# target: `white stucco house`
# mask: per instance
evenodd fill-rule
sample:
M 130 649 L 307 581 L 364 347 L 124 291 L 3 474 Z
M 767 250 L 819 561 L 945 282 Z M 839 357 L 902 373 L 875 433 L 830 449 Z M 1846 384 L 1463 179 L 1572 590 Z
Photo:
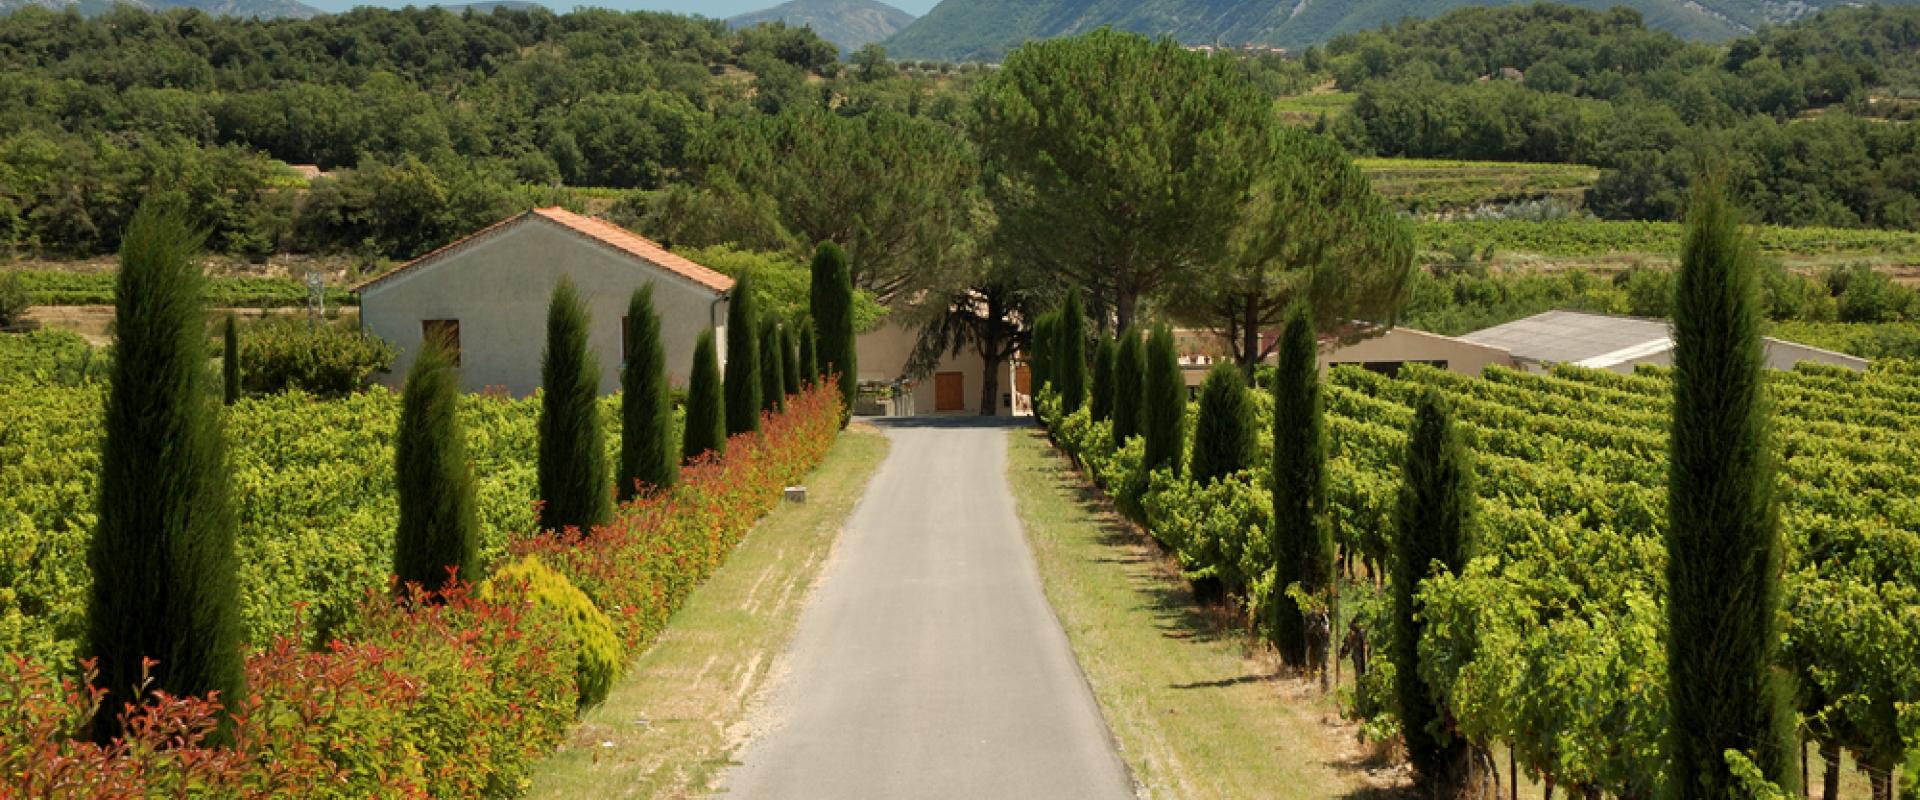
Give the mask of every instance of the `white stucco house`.
M 540 388 L 548 298 L 562 277 L 571 279 L 585 300 L 592 321 L 588 345 L 599 361 L 602 393 L 616 392 L 623 360 L 625 316 L 632 291 L 651 283 L 673 385 L 685 387 L 697 338 L 702 331 L 714 330 L 723 366 L 727 302 L 735 281 L 723 274 L 673 254 L 652 241 L 604 221 L 555 207 L 521 213 L 357 285 L 362 329 L 398 346 L 401 356 L 383 382 L 399 387 L 427 331 L 442 333 L 456 344 L 464 386 L 468 391 L 503 390 L 522 397 Z

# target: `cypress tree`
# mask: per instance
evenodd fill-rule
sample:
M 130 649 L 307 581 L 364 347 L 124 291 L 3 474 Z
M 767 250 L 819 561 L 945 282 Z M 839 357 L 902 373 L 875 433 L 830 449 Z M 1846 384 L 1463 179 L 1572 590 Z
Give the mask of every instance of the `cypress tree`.
M 1673 415 L 1669 461 L 1668 562 L 1669 784 L 1678 798 L 1722 798 L 1737 787 L 1722 754 L 1729 749 L 1747 753 L 1771 781 L 1792 793 L 1800 781 L 1793 749 L 1796 722 L 1788 689 L 1776 667 L 1783 550 L 1774 495 L 1775 475 L 1763 378 L 1764 361 L 1755 252 L 1741 231 L 1721 178 L 1708 177 L 1694 194 L 1674 297 Z
M 760 363 L 761 407 L 763 411 L 776 412 L 783 410 L 785 402 L 782 348 L 778 326 L 770 319 L 762 319 L 759 338 Z
M 395 448 L 395 483 L 400 507 L 393 569 L 401 584 L 416 583 L 434 592 L 446 587 L 451 566 L 462 581 L 471 582 L 479 578 L 479 533 L 474 484 L 466 454 L 464 430 L 459 418 L 461 395 L 458 372 L 444 343 L 434 336 L 425 340 L 409 372 L 404 390 Z
M 223 331 L 223 361 L 222 366 L 223 388 L 223 403 L 232 406 L 241 397 L 240 346 L 237 321 L 234 315 L 228 314 L 224 320 Z
M 1093 359 L 1092 384 L 1090 394 L 1090 412 L 1092 420 L 1096 422 L 1109 420 L 1113 417 L 1114 369 L 1117 348 L 1115 340 L 1109 336 L 1102 336 L 1095 350 Z
M 237 519 L 231 500 L 226 445 L 216 399 L 206 381 L 206 322 L 202 294 L 203 279 L 196 258 L 204 236 L 191 231 L 179 197 L 165 194 L 141 204 L 122 238 L 114 325 L 116 348 L 103 422 L 96 526 L 86 553 L 91 574 L 85 652 L 97 659 L 99 686 L 108 691 L 91 726 L 92 739 L 103 744 L 121 733 L 116 714 L 142 682 L 144 658 L 156 659 L 149 688 L 180 696 L 205 696 L 216 691 L 226 708 L 236 708 L 245 695 L 234 547 Z M 231 736 L 230 721 L 222 721 L 220 738 Z
M 1046 312 L 1037 317 L 1030 335 L 1030 348 L 1029 363 L 1031 383 L 1036 402 L 1054 383 L 1053 368 L 1057 343 L 1058 312 Z
M 1252 465 L 1256 444 L 1251 417 L 1251 408 L 1244 376 L 1235 365 L 1223 361 L 1212 368 L 1202 386 L 1195 425 L 1190 470 L 1192 480 L 1202 485 L 1225 478 Z
M 744 276 L 737 281 L 729 303 L 726 337 L 726 365 L 724 376 L 726 430 L 729 435 L 759 431 L 762 406 L 760 344 L 761 334 L 757 305 L 750 279 Z
M 1121 332 L 1115 355 L 1112 384 L 1113 388 L 1112 410 L 1113 437 L 1116 444 L 1124 444 L 1127 438 L 1141 434 L 1142 428 L 1142 408 L 1145 394 L 1144 377 L 1146 367 L 1141 334 L 1137 329 L 1130 327 Z
M 653 286 L 649 283 L 636 290 L 630 298 L 625 348 L 627 358 L 622 373 L 622 434 L 617 486 L 619 500 L 626 503 L 643 491 L 670 489 L 678 480 L 678 462 L 672 448 L 673 410 L 667 373 L 666 355 L 661 337 L 660 321 L 652 302 Z
M 1086 324 L 1079 291 L 1069 291 L 1067 302 L 1060 314 L 1055 333 L 1055 344 L 1052 356 L 1054 364 L 1050 368 L 1062 399 L 1062 413 L 1069 415 L 1078 411 L 1084 402 L 1087 389 Z
M 796 337 L 798 341 L 798 359 L 802 386 L 810 389 L 823 374 L 816 351 L 817 341 L 811 319 L 802 320 Z
M 842 427 L 849 421 L 858 390 L 858 371 L 853 312 L 853 287 L 846 253 L 833 242 L 821 242 L 811 264 L 810 315 L 816 327 L 818 365 L 823 376 L 837 374 L 842 396 Z
M 539 424 L 538 487 L 542 503 L 539 522 L 543 529 L 556 530 L 572 527 L 586 533 L 611 517 L 611 489 L 598 404 L 600 372 L 588 348 L 589 318 L 579 293 L 571 281 L 563 278 L 556 286 L 550 300 L 545 351 L 542 364 L 543 394 Z
M 1141 424 L 1145 441 L 1144 468 L 1150 472 L 1156 469 L 1170 469 L 1176 477 L 1182 474 L 1184 449 L 1186 400 L 1188 395 L 1171 331 L 1165 324 L 1155 326 L 1147 344 Z
M 718 362 L 714 333 L 710 329 L 701 332 L 697 340 L 690 374 L 684 433 L 682 439 L 682 457 L 688 464 L 709 451 L 724 456 L 727 440 L 721 372 Z
M 1308 593 L 1322 593 L 1333 581 L 1334 544 L 1326 508 L 1326 437 L 1319 377 L 1317 340 L 1307 308 L 1297 308 L 1285 328 L 1273 386 L 1274 412 L 1274 451 L 1270 474 L 1274 516 L 1269 545 L 1276 565 L 1275 594 L 1268 623 L 1277 649 L 1288 666 L 1307 667 L 1309 646 L 1306 622 L 1295 601 L 1281 593 L 1287 585 L 1298 582 Z
M 798 394 L 801 390 L 801 375 L 795 341 L 795 327 L 791 325 L 782 325 L 779 336 L 781 360 L 781 370 L 784 391 L 788 395 Z
M 1438 392 L 1430 389 L 1417 401 L 1414 425 L 1406 447 L 1403 484 L 1399 493 L 1395 519 L 1396 556 L 1392 574 L 1393 623 L 1392 660 L 1395 667 L 1395 688 L 1404 740 L 1418 783 L 1430 797 L 1456 797 L 1470 776 L 1469 746 L 1461 735 L 1444 735 L 1437 730 L 1447 719 L 1421 674 L 1417 646 L 1424 627 L 1415 595 L 1421 581 L 1437 569 L 1456 574 L 1467 562 L 1471 553 L 1475 510 L 1470 457 Z

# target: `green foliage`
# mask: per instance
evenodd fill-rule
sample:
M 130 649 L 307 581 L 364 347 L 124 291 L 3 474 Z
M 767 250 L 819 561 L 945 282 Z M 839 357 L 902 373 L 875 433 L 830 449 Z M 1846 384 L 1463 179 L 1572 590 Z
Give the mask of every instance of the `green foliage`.
M 1188 474 L 1193 482 L 1204 486 L 1250 468 L 1255 458 L 1255 438 L 1245 378 L 1235 366 L 1222 361 L 1214 366 L 1201 387 Z
M 1142 434 L 1145 440 L 1144 465 L 1149 472 L 1165 468 L 1177 477 L 1182 473 L 1186 428 L 1185 421 L 1188 392 L 1178 358 L 1171 329 L 1161 323 L 1155 326 L 1147 342 L 1144 360 L 1143 400 L 1140 412 Z
M 761 340 L 760 318 L 751 277 L 739 279 L 729 297 L 726 334 L 725 411 L 726 430 L 729 435 L 759 431 L 763 395 L 760 348 Z
M 1114 441 L 1123 444 L 1130 438 L 1140 434 L 1143 429 L 1143 408 L 1145 401 L 1146 360 L 1141 332 L 1136 327 L 1126 327 L 1120 333 L 1114 361 L 1112 413 Z
M 1451 796 L 1467 778 L 1468 743 L 1449 728 L 1447 711 L 1427 677 L 1428 666 L 1421 661 L 1419 646 L 1425 627 L 1418 595 L 1422 582 L 1432 576 L 1458 574 L 1473 554 L 1476 521 L 1472 462 L 1445 402 L 1437 392 L 1430 391 L 1420 399 L 1407 447 L 1403 482 L 1395 515 L 1395 554 L 1392 576 L 1394 634 L 1390 656 L 1395 665 L 1397 707 L 1403 737 L 1419 783 L 1437 796 Z
M 586 533 L 612 518 L 612 489 L 607 467 L 607 456 L 599 403 L 600 380 L 598 366 L 587 346 L 590 319 L 574 283 L 564 277 L 554 288 L 549 305 L 546 343 L 543 355 L 538 488 L 540 526 L 547 530 L 577 529 Z
M 797 373 L 801 386 L 810 387 L 821 377 L 822 373 L 817 352 L 817 339 L 811 317 L 807 317 L 800 322 L 797 332 Z
M 1079 291 L 1069 291 L 1067 300 L 1057 319 L 1050 359 L 1049 373 L 1062 400 L 1062 412 L 1069 414 L 1077 410 L 1085 403 L 1088 384 L 1086 342 L 1087 336 L 1085 316 Z
M 26 333 L 0 336 L 0 386 L 80 386 L 104 381 L 108 376 L 111 359 L 107 351 L 97 350 L 77 334 L 67 331 L 37 330 Z
M 1871 359 L 1897 359 L 1920 362 L 1920 325 L 1897 322 L 1870 324 L 1794 321 L 1773 324 L 1768 331 L 1769 336 Z
M 788 395 L 798 394 L 801 389 L 801 376 L 795 340 L 796 325 L 782 325 L 779 335 L 779 349 L 783 392 Z
M 1784 549 L 1774 497 L 1774 455 L 1763 383 L 1764 358 L 1755 255 L 1740 232 L 1736 213 L 1719 185 L 1710 181 L 1696 194 L 1675 292 L 1672 442 L 1669 457 L 1668 600 L 1671 786 L 1680 798 L 1719 798 L 1737 788 L 1722 754 L 1730 750 L 1749 755 L 1769 779 L 1790 791 L 1798 787 L 1792 747 L 1795 719 L 1788 692 L 1777 672 Z
M 239 336 L 237 319 L 230 313 L 224 318 L 222 326 L 222 392 L 223 404 L 231 406 L 241 397 L 240 352 Z
M 1060 312 L 1050 311 L 1038 315 L 1034 320 L 1029 337 L 1030 343 L 1029 364 L 1034 398 L 1038 398 L 1051 392 L 1057 392 L 1055 374 L 1059 342 Z
M 40 305 L 100 305 L 114 303 L 117 275 L 112 271 L 44 270 L 27 269 L 6 273 L 16 276 L 27 293 L 29 302 Z M 273 308 L 304 307 L 308 301 L 308 290 L 304 283 L 289 277 L 270 277 L 246 275 L 209 276 L 203 283 L 203 295 L 210 306 L 231 308 Z M 344 287 L 330 285 L 325 292 L 325 301 L 330 308 L 357 305 L 357 297 Z
M 269 317 L 248 325 L 241 335 L 238 364 L 241 389 L 249 395 L 303 392 L 319 397 L 337 398 L 363 389 L 374 374 L 390 368 L 398 351 L 385 341 L 363 333 L 351 323 L 319 323 L 293 317 Z
M 1270 546 L 1275 565 L 1274 585 L 1283 588 L 1297 583 L 1308 594 L 1318 596 L 1333 589 L 1334 544 L 1327 507 L 1327 436 L 1323 415 L 1318 358 L 1318 341 L 1309 315 L 1302 310 L 1290 317 L 1281 339 L 1279 361 L 1272 388 L 1274 402 L 1273 459 L 1269 473 L 1274 520 Z M 1308 665 L 1309 646 L 1307 621 L 1290 598 L 1281 597 L 1272 605 L 1273 613 L 1268 623 L 1276 647 L 1286 662 L 1296 667 Z
M 399 509 L 393 571 L 402 587 L 413 583 L 431 592 L 441 591 L 452 581 L 471 583 L 479 577 L 480 530 L 473 477 L 466 447 L 466 432 L 459 416 L 460 397 L 459 374 L 445 343 L 431 337 L 424 342 L 407 377 L 394 449 L 395 483 Z
M 674 418 L 664 345 L 661 339 L 660 320 L 653 303 L 653 283 L 635 290 L 629 302 L 625 345 L 626 359 L 622 372 L 620 459 L 617 475 L 617 499 L 624 504 L 642 494 L 671 489 L 678 479 L 678 460 L 674 440 Z
M 681 451 L 683 463 L 692 463 L 705 454 L 725 455 L 727 440 L 726 417 L 721 374 L 712 330 L 703 330 L 697 340 L 690 372 L 686 419 Z
M 759 302 L 761 315 L 781 323 L 792 323 L 808 316 L 811 302 L 811 271 L 808 265 L 790 254 L 749 251 L 723 244 L 708 247 L 683 249 L 676 251 L 696 262 L 736 279 L 751 277 Z M 855 332 L 870 331 L 877 327 L 887 314 L 887 308 L 876 301 L 870 291 L 856 290 L 853 294 L 853 323 Z
M 18 273 L 10 271 L 0 271 L 0 329 L 8 328 L 20 322 L 32 303 L 26 285 Z
M 92 579 L 87 616 L 86 653 L 97 660 L 101 686 L 110 693 L 92 722 L 92 738 L 103 745 L 122 732 L 116 711 L 124 704 L 142 702 L 148 689 L 180 696 L 217 695 L 232 708 L 246 695 L 240 653 L 242 633 L 234 545 L 236 525 L 222 417 L 207 381 L 204 313 L 200 303 L 199 234 L 192 233 L 177 197 L 161 194 L 143 204 L 124 233 L 115 326 L 117 352 L 107 402 L 101 450 L 97 522 L 86 552 Z
M 1103 422 L 1111 420 L 1113 416 L 1115 385 L 1115 363 L 1118 348 L 1112 335 L 1101 335 L 1095 350 L 1093 360 L 1092 381 L 1089 406 L 1092 422 Z
M 837 375 L 843 402 L 843 427 L 850 419 L 851 409 L 858 392 L 858 371 L 853 310 L 853 285 L 846 252 L 830 241 L 822 241 L 817 248 L 811 266 L 809 316 L 816 327 L 818 370 L 822 377 Z
M 761 319 L 759 332 L 761 404 L 762 411 L 775 412 L 783 410 L 785 399 L 783 365 L 783 341 L 778 327 L 772 319 Z
M 570 637 L 577 645 L 578 655 L 575 676 L 579 707 L 583 709 L 600 704 L 624 671 L 625 655 L 611 620 L 591 599 L 564 576 L 545 565 L 537 556 L 527 555 L 496 570 L 476 591 L 483 600 L 501 601 L 520 596 L 534 604 L 552 609 L 564 617 Z

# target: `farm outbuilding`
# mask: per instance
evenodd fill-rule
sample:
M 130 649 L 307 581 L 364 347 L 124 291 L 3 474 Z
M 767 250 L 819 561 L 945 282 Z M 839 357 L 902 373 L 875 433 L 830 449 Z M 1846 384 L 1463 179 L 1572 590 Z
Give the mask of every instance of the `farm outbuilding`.
M 448 337 L 455 345 L 466 390 L 502 389 L 515 395 L 528 395 L 540 387 L 548 298 L 562 278 L 572 279 L 586 303 L 591 319 L 589 347 L 599 362 L 602 393 L 618 389 L 628 304 L 633 290 L 651 283 L 672 383 L 685 387 L 697 338 L 702 331 L 714 330 L 724 366 L 724 327 L 732 278 L 674 254 L 655 243 L 610 223 L 557 208 L 544 208 L 517 215 L 358 285 L 363 329 L 399 347 L 402 355 L 384 381 L 398 387 L 427 333 Z
M 1323 336 L 1320 341 L 1319 362 L 1323 370 L 1330 367 L 1352 365 L 1387 374 L 1395 374 L 1404 364 L 1417 363 L 1476 377 L 1489 365 L 1513 366 L 1513 358 L 1504 349 L 1405 327 L 1386 328 L 1356 328 L 1347 336 Z M 1215 361 L 1231 360 L 1230 347 L 1213 332 L 1181 331 L 1176 333 L 1185 380 L 1191 390 L 1196 390 Z M 1272 349 L 1280 331 L 1262 333 L 1262 349 Z M 1268 356 L 1263 363 L 1277 364 L 1277 356 Z
M 1670 366 L 1674 344 L 1668 322 L 1574 311 L 1552 311 L 1482 330 L 1459 338 L 1466 341 L 1507 350 L 1521 370 L 1542 371 L 1557 363 L 1629 373 L 1638 365 Z M 1809 362 L 1839 366 L 1858 371 L 1865 370 L 1870 362 L 1861 358 L 1770 337 L 1765 339 L 1766 367 L 1778 370 L 1790 370 L 1799 362 Z

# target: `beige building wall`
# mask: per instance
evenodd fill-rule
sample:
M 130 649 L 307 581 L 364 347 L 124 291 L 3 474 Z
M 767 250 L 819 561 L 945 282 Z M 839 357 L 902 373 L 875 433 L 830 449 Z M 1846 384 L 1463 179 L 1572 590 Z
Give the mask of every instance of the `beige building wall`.
M 633 289 L 652 282 L 655 310 L 660 316 L 670 379 L 677 388 L 686 386 L 696 339 L 703 330 L 714 329 L 724 370 L 726 301 L 709 288 L 535 216 L 487 235 L 429 263 L 366 288 L 361 297 L 362 329 L 395 344 L 402 352 L 391 373 L 381 379 L 390 386 L 400 386 L 422 339 L 422 320 L 459 319 L 463 385 L 469 392 L 499 387 L 519 397 L 540 388 L 548 300 L 562 276 L 571 278 L 584 298 L 592 321 L 588 345 L 599 361 L 602 393 L 617 391 L 622 352 L 622 322 Z
M 912 406 L 917 416 L 940 413 L 979 414 L 984 376 L 984 360 L 972 348 L 966 348 L 958 355 L 946 355 L 933 374 L 911 381 Z M 888 320 L 879 328 L 856 338 L 859 379 L 864 382 L 890 383 L 903 377 L 918 337 L 918 330 Z M 941 412 L 937 404 L 937 386 L 939 373 L 958 373 L 960 384 L 961 409 Z M 1010 397 L 1013 388 L 1010 362 L 1003 365 L 994 399 L 995 415 L 1012 415 L 1011 407 L 1001 398 Z
M 1398 326 L 1379 336 L 1342 346 L 1321 350 L 1320 363 L 1323 369 L 1334 364 L 1362 364 L 1370 362 L 1415 362 L 1444 361 L 1449 371 L 1478 377 L 1488 365 L 1514 367 L 1514 360 L 1507 350 Z

